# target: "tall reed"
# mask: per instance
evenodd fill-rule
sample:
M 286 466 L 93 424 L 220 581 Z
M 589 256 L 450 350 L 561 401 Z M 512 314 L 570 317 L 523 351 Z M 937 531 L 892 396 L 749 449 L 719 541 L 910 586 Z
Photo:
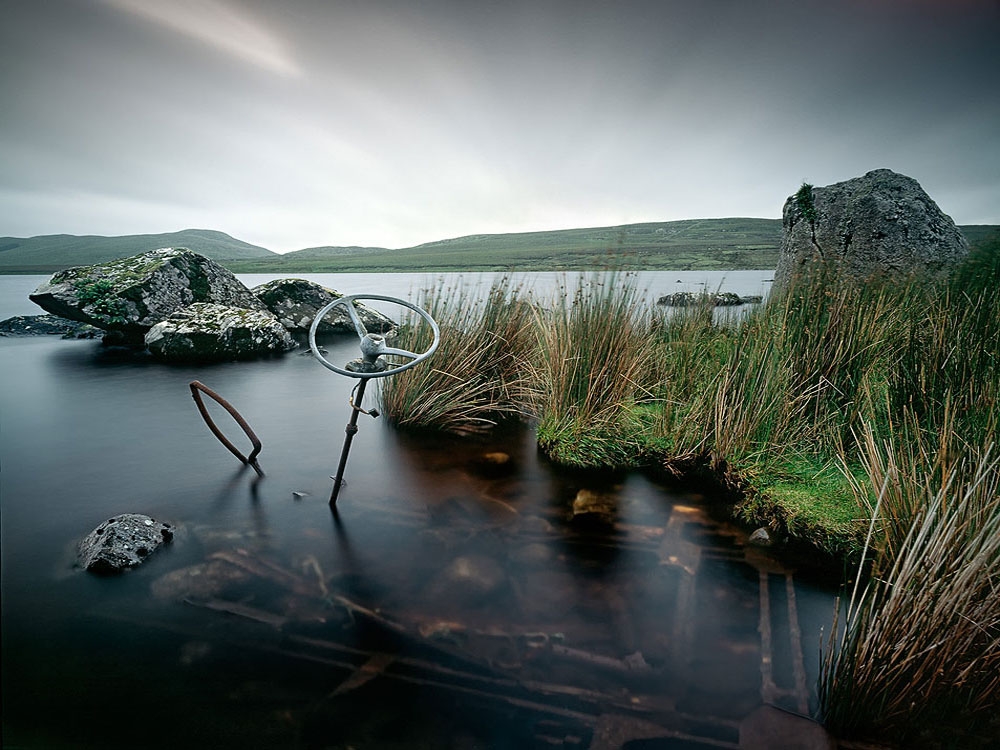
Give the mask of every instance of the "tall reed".
M 710 450 L 711 438 L 707 416 L 711 413 L 711 400 L 721 363 L 732 346 L 731 331 L 714 320 L 714 305 L 707 295 L 695 305 L 666 310 L 654 320 L 654 370 L 656 382 L 656 421 L 653 426 L 653 440 L 663 455 L 665 468 L 679 474 L 701 461 Z
M 532 308 L 511 279 L 503 278 L 494 282 L 484 300 L 464 286 L 449 288 L 440 283 L 435 289 L 423 291 L 419 304 L 440 324 L 441 340 L 438 350 L 427 363 L 384 380 L 379 395 L 380 404 L 390 421 L 401 426 L 431 428 L 460 433 L 468 433 L 488 429 L 504 418 L 527 413 L 536 400 L 529 365 L 534 345 Z M 401 328 L 396 347 L 421 352 L 431 345 L 430 327 L 411 321 Z
M 960 747 L 969 747 L 979 730 L 993 721 L 1000 706 L 1000 474 L 990 448 L 970 449 L 958 469 L 936 486 L 921 479 L 934 474 L 912 466 L 912 451 L 893 442 L 877 443 L 869 433 L 864 445 L 866 465 L 880 468 L 871 474 L 877 499 L 871 531 L 875 532 L 884 507 L 891 508 L 896 486 L 921 497 L 905 500 L 913 513 L 900 540 L 875 551 L 874 573 L 862 589 L 857 583 L 840 630 L 835 625 L 825 656 L 819 690 L 824 723 L 842 737 L 886 738 L 909 748 L 945 734 Z M 957 732 L 968 732 L 968 742 L 957 737 Z
M 924 429 L 936 431 L 947 413 L 962 423 L 964 439 L 979 443 L 996 432 L 1000 421 L 1000 304 L 997 300 L 997 290 L 1000 286 L 1000 242 L 996 241 L 970 257 L 946 287 L 928 295 L 922 304 L 909 307 L 912 317 L 907 335 L 901 340 L 901 362 L 889 380 L 889 393 L 894 410 L 911 409 Z
M 575 294 L 561 296 L 552 308 L 537 308 L 536 322 L 537 348 L 533 376 L 539 387 L 538 411 L 541 416 L 537 431 L 539 446 L 558 462 L 578 466 L 617 466 L 637 463 L 645 447 L 645 417 L 636 405 L 654 399 L 655 376 L 652 317 L 630 277 L 609 272 L 581 279 Z

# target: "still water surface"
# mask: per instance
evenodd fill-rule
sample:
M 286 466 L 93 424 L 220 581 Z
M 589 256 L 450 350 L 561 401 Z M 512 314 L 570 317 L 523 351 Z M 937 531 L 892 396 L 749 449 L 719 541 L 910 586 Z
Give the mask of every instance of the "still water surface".
M 362 415 L 336 516 L 326 504 L 348 416 L 350 382 L 322 368 L 302 349 L 277 360 L 175 368 L 103 351 L 97 342 L 39 338 L 0 338 L 0 499 L 2 503 L 3 729 L 4 747 L 445 747 L 616 747 L 606 737 L 662 738 L 642 747 L 737 747 L 739 721 L 766 701 L 805 714 L 812 708 L 820 634 L 832 614 L 832 593 L 763 551 L 747 546 L 744 533 L 710 517 L 705 496 L 640 472 L 584 474 L 559 470 L 537 454 L 530 425 L 475 438 L 404 434 Z M 138 569 L 118 578 L 100 578 L 72 569 L 73 543 L 110 516 L 125 512 L 144 513 L 179 526 L 176 540 Z M 263 441 L 261 481 L 242 467 L 209 433 L 192 403 L 187 383 L 198 378 L 236 405 Z M 319 280 L 342 291 L 411 295 L 423 279 L 358 274 Z M 580 492 L 613 497 L 618 512 L 612 526 L 589 526 L 568 520 Z M 12 287 L 31 289 L 41 280 L 0 276 L 0 318 L 17 313 Z M 358 356 L 351 337 L 327 343 L 331 362 Z M 220 414 L 219 421 L 237 443 L 240 432 Z

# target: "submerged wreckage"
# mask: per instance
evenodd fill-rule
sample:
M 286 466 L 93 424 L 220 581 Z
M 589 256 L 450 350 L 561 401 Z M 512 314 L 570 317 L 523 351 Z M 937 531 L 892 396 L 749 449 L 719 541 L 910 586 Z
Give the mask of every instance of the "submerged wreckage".
M 774 738 L 799 737 L 807 748 L 833 747 L 821 728 L 808 718 L 811 706 L 794 576 L 736 531 L 692 505 L 676 503 L 657 510 L 659 520 L 623 519 L 608 511 L 605 492 L 581 487 L 562 502 L 530 508 L 500 491 L 511 457 L 492 451 L 473 458 L 470 491 L 421 508 L 378 497 L 349 503 L 350 521 L 379 531 L 357 547 L 335 506 L 358 417 L 366 381 L 421 363 L 437 345 L 420 354 L 390 347 L 381 334 L 368 334 L 352 311 L 353 297 L 342 298 L 319 313 L 309 336 L 313 353 L 330 370 L 359 379 L 332 495 L 334 543 L 318 552 L 299 549 L 279 553 L 264 537 L 230 528 L 195 528 L 190 531 L 205 557 L 156 578 L 151 585 L 152 603 L 180 602 L 207 619 L 185 618 L 185 664 L 219 648 L 278 661 L 286 674 L 299 667 L 328 670 L 327 691 L 306 710 L 289 713 L 299 740 L 306 747 L 382 747 L 391 742 L 433 747 L 700 748 L 775 748 Z M 362 357 L 341 369 L 325 360 L 314 341 L 317 322 L 333 305 L 345 305 L 361 339 Z M 254 446 L 246 456 L 228 441 L 203 410 L 202 393 L 231 408 L 219 395 L 196 381 L 191 390 L 211 429 L 234 455 L 262 475 L 259 440 L 234 408 L 231 412 Z M 410 360 L 401 366 L 385 363 L 386 355 Z

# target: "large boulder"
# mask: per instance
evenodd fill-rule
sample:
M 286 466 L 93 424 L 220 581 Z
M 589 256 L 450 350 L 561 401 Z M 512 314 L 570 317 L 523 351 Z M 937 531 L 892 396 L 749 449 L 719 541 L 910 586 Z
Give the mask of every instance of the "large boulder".
M 267 311 L 253 310 L 207 303 L 196 303 L 175 312 L 166 319 L 153 326 L 145 336 L 145 344 L 156 358 L 169 362 L 211 362 L 252 359 L 287 352 L 298 345 L 277 319 Z
M 50 313 L 115 332 L 121 342 L 140 346 L 147 331 L 176 311 L 198 301 L 254 310 L 266 310 L 265 306 L 229 271 L 214 261 L 184 248 L 165 248 L 90 266 L 76 267 L 59 272 L 28 296 L 31 300 Z
M 290 278 L 274 280 L 253 288 L 252 292 L 288 330 L 305 332 L 309 330 L 317 313 L 327 305 L 343 295 L 313 282 L 301 279 Z M 317 329 L 317 333 L 355 333 L 355 328 L 345 308 L 339 305 L 327 314 Z M 356 306 L 359 318 L 368 331 L 382 333 L 392 330 L 396 325 L 392 320 L 359 302 Z
M 915 273 L 925 276 L 940 276 L 946 274 L 966 257 L 969 251 L 968 243 L 951 218 L 944 213 L 913 178 L 880 168 L 854 179 L 818 188 L 803 185 L 800 191 L 786 200 L 783 210 L 783 237 L 774 283 L 775 289 L 784 288 L 793 276 L 817 260 L 835 262 L 847 279 L 863 280 L 875 275 L 900 277 Z

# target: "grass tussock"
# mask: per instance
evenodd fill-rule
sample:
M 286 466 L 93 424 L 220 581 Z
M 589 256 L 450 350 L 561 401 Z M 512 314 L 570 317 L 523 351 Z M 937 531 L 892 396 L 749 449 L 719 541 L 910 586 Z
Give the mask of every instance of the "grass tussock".
M 489 429 L 503 419 L 528 413 L 534 401 L 534 385 L 525 366 L 534 342 L 532 308 L 508 277 L 495 282 L 483 300 L 466 289 L 440 286 L 424 292 L 418 303 L 439 323 L 441 339 L 437 353 L 425 365 L 412 368 L 383 381 L 379 396 L 380 406 L 391 422 L 405 427 L 438 429 L 462 434 Z M 400 329 L 396 346 L 412 351 L 425 351 L 431 344 L 430 327 L 411 322 Z
M 536 307 L 535 322 L 537 345 L 531 377 L 538 386 L 538 445 L 559 463 L 583 467 L 636 465 L 643 455 L 644 443 L 642 436 L 647 419 L 639 406 L 653 399 L 654 350 L 649 343 L 653 325 L 650 311 L 629 277 L 612 274 L 589 277 L 572 296 L 562 295 L 553 308 Z

